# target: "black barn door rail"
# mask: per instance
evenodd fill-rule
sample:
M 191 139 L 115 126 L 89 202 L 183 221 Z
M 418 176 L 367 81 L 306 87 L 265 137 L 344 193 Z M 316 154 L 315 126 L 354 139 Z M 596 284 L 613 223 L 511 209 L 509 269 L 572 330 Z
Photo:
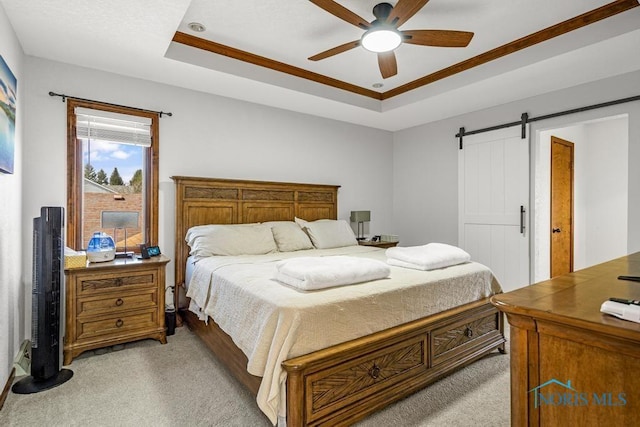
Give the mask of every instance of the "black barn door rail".
M 611 106 L 640 100 L 640 95 L 635 96 L 629 97 L 582 107 L 536 117 L 528 117 L 528 113 L 523 113 L 521 116 L 521 120 L 475 130 L 471 131 L 466 131 L 464 127 L 460 128 L 458 133 L 455 135 L 459 142 L 459 149 L 463 149 L 463 137 L 510 127 L 521 125 L 522 129 L 521 139 L 526 139 L 526 124 L 529 123 L 557 117 Z

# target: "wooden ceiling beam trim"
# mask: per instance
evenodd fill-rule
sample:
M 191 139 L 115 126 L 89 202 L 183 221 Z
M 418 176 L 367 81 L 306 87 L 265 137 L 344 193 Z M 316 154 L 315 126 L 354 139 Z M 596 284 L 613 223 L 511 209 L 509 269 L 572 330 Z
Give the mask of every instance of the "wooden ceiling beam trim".
M 473 68 L 518 51 L 567 33 L 634 8 L 640 5 L 637 0 L 617 0 L 610 3 L 511 42 L 415 80 L 382 93 L 368 89 L 320 74 L 211 41 L 180 32 L 176 32 L 173 38 L 174 42 L 182 44 L 281 72 L 374 99 L 383 101 L 437 81 Z
M 382 100 L 382 93 L 371 90 L 352 84 L 287 64 L 221 44 L 177 31 L 171 41 L 225 56 L 242 61 L 316 82 L 322 84 L 368 97 L 378 100 Z
M 557 24 L 511 42 L 423 77 L 388 91 L 381 94 L 383 100 L 402 94 L 426 85 L 486 63 L 518 51 L 567 33 L 588 25 L 634 8 L 640 5 L 637 0 L 618 0 Z

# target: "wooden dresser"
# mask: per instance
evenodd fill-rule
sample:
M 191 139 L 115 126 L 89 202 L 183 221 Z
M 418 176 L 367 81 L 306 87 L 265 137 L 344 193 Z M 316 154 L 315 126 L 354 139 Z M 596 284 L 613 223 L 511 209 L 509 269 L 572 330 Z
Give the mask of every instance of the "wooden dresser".
M 164 317 L 165 307 L 165 268 L 170 259 L 162 255 L 146 260 L 127 258 L 101 263 L 91 263 L 83 268 L 65 269 L 66 281 L 66 325 L 64 349 L 64 365 L 70 364 L 74 358 L 85 351 L 146 338 L 152 338 L 166 344 Z
M 506 313 L 511 329 L 511 426 L 615 425 L 622 426 L 640 425 L 640 324 L 600 313 L 600 305 L 611 297 L 640 300 L 640 282 L 617 280 L 618 275 L 640 276 L 640 252 L 491 298 L 492 303 L 500 310 Z

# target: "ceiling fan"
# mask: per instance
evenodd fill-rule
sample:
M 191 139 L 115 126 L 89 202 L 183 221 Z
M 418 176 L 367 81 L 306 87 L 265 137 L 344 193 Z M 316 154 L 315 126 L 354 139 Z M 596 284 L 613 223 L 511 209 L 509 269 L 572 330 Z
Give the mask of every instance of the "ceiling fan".
M 466 47 L 470 42 L 474 34 L 472 32 L 448 30 L 399 30 L 398 28 L 424 7 L 429 0 L 398 0 L 395 7 L 388 3 L 377 4 L 373 9 L 373 14 L 376 19 L 370 23 L 343 6 L 332 0 L 309 0 L 314 4 L 335 16 L 362 29 L 366 30 L 361 39 L 343 44 L 307 58 L 313 61 L 318 61 L 345 52 L 361 45 L 368 50 L 377 53 L 379 67 L 383 78 L 388 78 L 397 74 L 397 64 L 394 49 L 403 43 L 407 43 L 426 46 L 445 47 Z

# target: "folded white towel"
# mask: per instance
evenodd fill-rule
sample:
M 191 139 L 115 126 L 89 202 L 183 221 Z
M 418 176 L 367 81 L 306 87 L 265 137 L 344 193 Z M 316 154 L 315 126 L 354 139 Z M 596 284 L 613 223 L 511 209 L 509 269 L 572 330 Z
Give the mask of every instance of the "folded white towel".
M 376 260 L 345 256 L 328 256 L 326 257 L 303 257 L 284 260 L 276 263 L 276 280 L 302 290 L 314 290 L 375 280 L 390 277 L 390 267 L 384 263 Z
M 447 244 L 437 243 L 430 243 L 422 246 L 404 247 L 394 247 L 386 249 L 387 262 L 391 265 L 422 270 L 430 270 L 442 268 L 467 262 L 469 262 L 471 258 L 469 254 L 461 248 Z

